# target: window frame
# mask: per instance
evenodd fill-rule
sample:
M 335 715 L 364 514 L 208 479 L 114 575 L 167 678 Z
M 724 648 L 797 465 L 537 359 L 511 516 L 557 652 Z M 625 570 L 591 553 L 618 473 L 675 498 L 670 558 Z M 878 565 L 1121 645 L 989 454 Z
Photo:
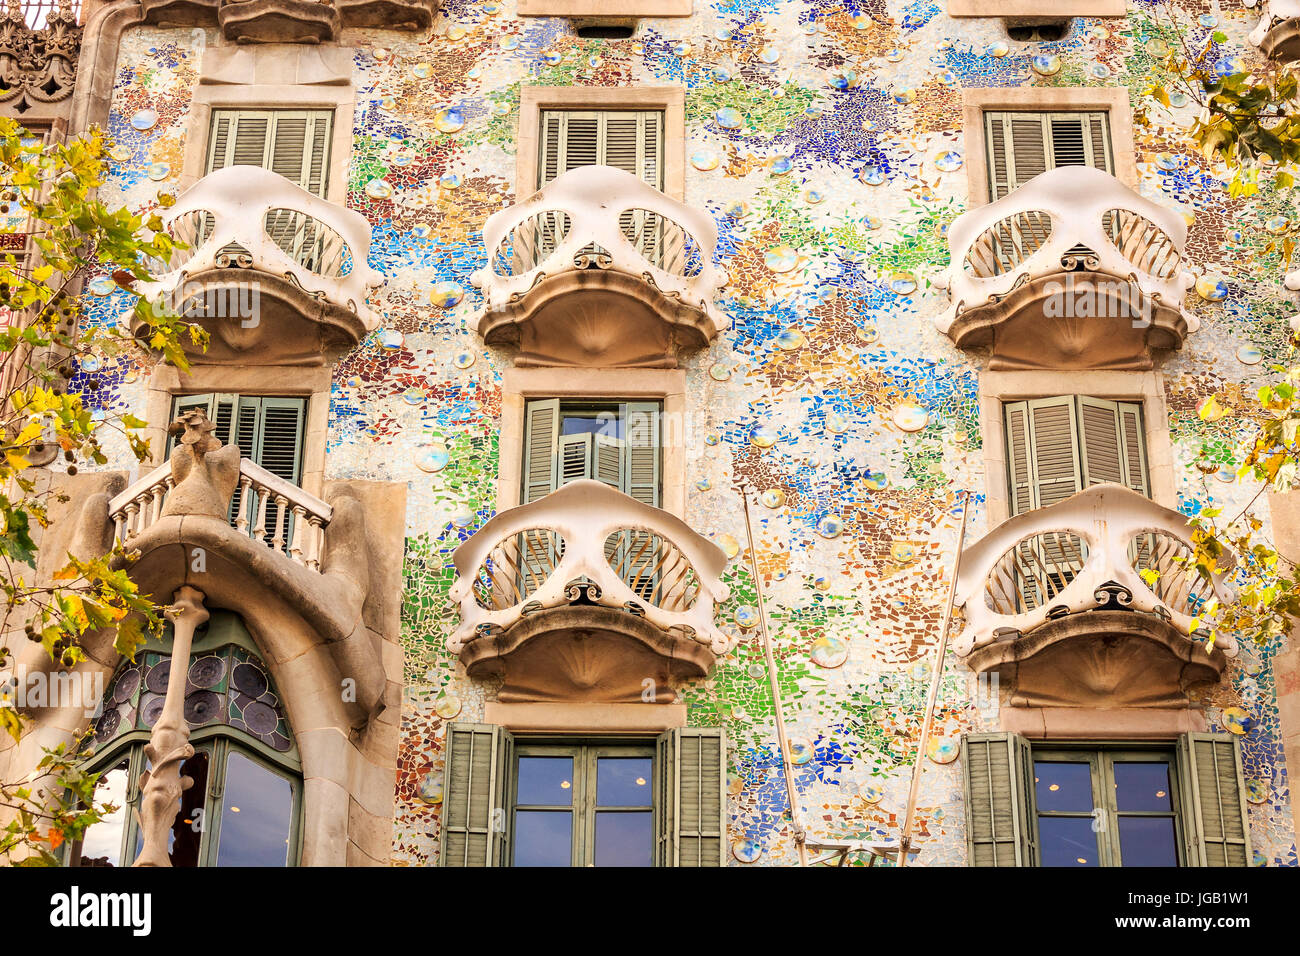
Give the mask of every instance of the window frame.
M 1065 742 L 1053 741 L 1032 741 L 1031 748 L 1033 783 L 1037 784 L 1037 765 L 1039 761 L 1087 763 L 1091 769 L 1093 813 L 1044 811 L 1036 807 L 1033 816 L 1035 854 L 1034 867 L 1041 867 L 1044 847 L 1038 821 L 1043 817 L 1094 819 L 1097 809 L 1105 811 L 1105 826 L 1100 830 L 1095 830 L 1098 852 L 1098 869 L 1123 867 L 1118 823 L 1122 817 L 1172 818 L 1174 826 L 1174 848 L 1178 867 L 1187 867 L 1181 786 L 1181 772 L 1176 745 L 1167 742 L 1097 741 Z M 1114 763 L 1158 762 L 1167 765 L 1170 791 L 1170 811 L 1120 811 L 1115 800 Z
M 676 86 L 574 87 L 525 86 L 521 88 L 516 156 L 515 198 L 518 202 L 537 190 L 541 141 L 541 115 L 545 110 L 663 112 L 662 137 L 662 159 L 663 193 L 680 202 L 685 202 L 685 87 Z
M 1157 369 L 1138 371 L 1106 370 L 1078 370 L 1068 373 L 1075 393 L 1109 401 L 1136 402 L 1143 406 L 1147 472 L 1151 501 L 1173 509 L 1177 504 L 1173 449 L 1168 426 L 1169 417 L 1163 374 Z M 1009 402 L 1025 401 L 1058 394 L 1061 383 L 1061 372 L 1047 370 L 985 370 L 980 377 L 979 400 L 979 424 L 982 447 L 976 454 L 982 454 L 986 476 L 997 476 L 996 480 L 986 481 L 986 498 L 989 526 L 993 527 L 1009 518 L 1011 505 L 1008 488 L 1009 463 L 1002 405 Z
M 680 369 L 583 369 L 579 376 L 570 367 L 509 368 L 503 371 L 501 387 L 501 427 L 498 444 L 497 512 L 504 512 L 523 503 L 524 445 L 526 438 L 526 404 L 531 399 L 555 399 L 578 402 L 601 402 L 616 394 L 624 401 L 660 402 L 660 510 L 683 518 L 686 492 L 686 448 L 692 445 L 691 423 L 686 416 L 685 372 Z
M 991 192 L 985 112 L 1035 112 L 1052 113 L 1099 112 L 1108 114 L 1110 148 L 1115 178 L 1131 189 L 1137 189 L 1139 178 L 1134 147 L 1133 118 L 1130 91 L 1123 87 L 984 87 L 962 90 L 962 102 L 968 209 L 988 204 Z
M 597 761 L 602 757 L 648 757 L 651 762 L 651 770 L 646 785 L 649 789 L 651 821 L 650 867 L 654 867 L 655 839 L 660 823 L 661 808 L 655 798 L 655 783 L 659 771 L 657 750 L 654 737 L 569 737 L 517 735 L 511 755 L 508 811 L 510 818 L 505 858 L 509 867 L 515 867 L 518 801 L 519 761 L 524 756 L 572 756 L 574 769 L 573 799 L 568 810 L 572 816 L 570 867 L 594 866 L 596 815 L 600 808 L 596 801 Z M 524 809 L 565 810 L 560 806 L 525 804 Z M 617 811 L 645 812 L 646 806 L 612 808 Z
M 218 723 L 192 729 L 189 739 L 196 751 L 210 744 L 208 791 L 204 799 L 204 820 L 212 820 L 213 800 L 220 809 L 224 793 L 226 761 L 230 752 L 240 752 L 264 768 L 289 780 L 293 794 L 290 843 L 286 867 L 300 866 L 303 840 L 305 781 L 296 736 L 290 723 L 291 749 L 282 754 L 234 726 Z M 124 757 L 128 760 L 128 783 L 124 802 L 126 813 L 122 836 L 120 866 L 129 866 L 133 861 L 134 839 L 138 829 L 138 821 L 132 812 L 142 793 L 138 780 L 145 763 L 144 748 L 151 738 L 150 729 L 135 729 L 113 740 L 105 750 L 92 749 L 84 760 L 83 769 L 93 773 L 105 773 Z M 203 652 L 234 644 L 252 653 L 265 663 L 265 657 L 244 629 L 208 626 L 192 641 L 191 660 Z M 220 813 L 215 819 L 215 837 L 205 828 L 199 851 L 200 866 L 214 866 L 219 845 Z M 171 638 L 150 637 L 136 651 L 137 656 L 145 652 L 172 654 Z M 67 866 L 76 867 L 81 844 L 79 840 L 69 844 L 64 860 Z M 214 785 L 222 791 L 216 798 L 211 794 Z M 276 692 L 283 702 L 283 695 L 277 686 Z
M 1029 468 L 1027 493 L 1032 497 L 1036 495 L 1040 483 L 1036 478 L 1038 462 L 1032 438 L 1034 408 L 1051 403 L 1065 405 L 1069 409 L 1077 493 L 1090 487 L 1089 463 L 1083 409 L 1086 401 L 1101 402 L 1117 406 L 1116 413 L 1122 416 L 1125 406 L 1135 409 L 1137 414 L 1139 461 L 1143 470 L 1142 483 L 1149 493 L 1151 486 L 1148 443 L 1148 416 L 1142 400 L 1114 400 L 1077 392 L 1058 395 L 1047 395 L 1001 403 L 1005 462 L 1004 473 L 1008 506 L 1014 506 L 1016 494 L 1010 428 L 1006 426 L 1013 405 L 1024 405 L 1026 428 L 1026 460 Z M 1126 471 L 1125 448 L 1117 448 L 1119 463 Z M 1117 422 L 1119 441 L 1124 442 L 1124 425 L 1121 417 Z M 1031 502 L 1031 506 L 1015 514 L 1023 514 L 1045 506 Z
M 585 435 L 591 437 L 587 478 L 597 480 L 597 459 L 600 447 L 595 440 L 600 431 L 583 432 L 566 437 L 563 429 L 565 417 L 600 419 L 607 409 L 615 409 L 622 434 L 604 437 L 611 438 L 619 443 L 622 466 L 618 491 L 635 498 L 628 465 L 627 423 L 630 416 L 629 405 L 656 405 L 654 423 L 655 430 L 655 460 L 657 464 L 657 485 L 655 497 L 659 503 L 663 503 L 664 491 L 663 459 L 664 455 L 663 429 L 662 425 L 664 406 L 662 401 L 615 398 L 533 396 L 524 400 L 525 432 L 520 448 L 521 470 L 519 493 L 521 502 L 527 497 L 531 449 L 533 445 L 529 415 L 530 409 L 539 403 L 553 401 L 557 403 L 557 441 L 552 451 L 555 487 L 563 487 L 562 474 L 565 455 L 565 438 Z

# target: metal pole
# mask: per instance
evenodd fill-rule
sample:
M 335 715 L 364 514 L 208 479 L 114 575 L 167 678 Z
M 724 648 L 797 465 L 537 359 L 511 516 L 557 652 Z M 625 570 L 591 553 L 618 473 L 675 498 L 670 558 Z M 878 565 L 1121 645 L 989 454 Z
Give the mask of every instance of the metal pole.
M 806 832 L 801 822 L 797 793 L 792 776 L 792 767 L 785 727 L 779 683 L 766 616 L 762 579 L 758 566 L 747 493 L 742 486 L 741 491 L 749 549 L 751 571 L 755 582 L 761 632 L 774 709 L 778 742 L 781 752 L 783 769 L 792 824 L 801 868 L 807 865 Z
M 969 492 L 962 492 L 962 513 L 951 577 L 940 631 L 936 662 L 933 668 L 927 703 L 915 758 L 898 853 L 898 865 L 903 868 L 906 864 L 923 766 L 945 663 L 948 635 L 955 598 L 955 590 L 961 566 L 962 547 L 968 514 Z

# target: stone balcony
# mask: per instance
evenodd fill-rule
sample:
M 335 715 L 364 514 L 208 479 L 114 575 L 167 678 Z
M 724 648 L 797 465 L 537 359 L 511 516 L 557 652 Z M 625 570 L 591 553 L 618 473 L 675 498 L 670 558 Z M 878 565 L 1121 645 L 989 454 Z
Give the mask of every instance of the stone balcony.
M 483 291 L 484 307 L 475 327 L 487 344 L 518 346 L 516 364 L 618 367 L 673 367 L 680 349 L 706 346 L 727 324 L 713 300 L 727 276 L 714 264 L 716 225 L 708 214 L 673 200 L 627 172 L 603 165 L 572 169 L 521 202 L 491 215 L 482 230 L 489 263 L 473 274 L 473 284 Z
M 317 365 L 356 346 L 379 322 L 367 303 L 367 294 L 382 284 L 383 277 L 369 266 L 370 225 L 360 214 L 317 197 L 279 175 L 259 167 L 233 166 L 214 171 L 185 192 L 162 218 L 168 234 L 188 247 L 155 267 L 156 282 L 137 290 L 149 299 L 159 299 L 186 318 L 205 327 L 211 335 L 207 353 L 195 351 L 191 360 L 203 364 L 243 364 L 256 354 L 258 364 Z
M 1264 54 L 1270 58 L 1283 61 L 1292 61 L 1300 59 L 1300 0 L 1257 0 L 1253 2 L 1247 1 L 1246 7 L 1259 7 L 1262 14 L 1261 20 L 1249 36 L 1250 42 L 1260 48 Z
M 1105 172 L 1090 167 L 1072 166 L 1049 170 L 996 202 L 970 210 L 952 223 L 948 235 L 952 264 L 938 283 L 948 291 L 951 307 L 935 324 L 961 348 L 991 348 L 990 369 L 1151 368 L 1156 350 L 1180 348 L 1187 334 L 1199 328 L 1199 321 L 1184 308 L 1184 296 L 1195 280 L 1185 268 L 1186 223 L 1179 213 L 1146 200 Z
M 226 39 L 238 43 L 327 43 L 337 39 L 341 30 L 348 27 L 374 27 L 423 31 L 429 28 L 439 9 L 438 0 L 141 0 L 146 23 L 167 26 L 196 25 L 216 21 Z
M 458 574 L 449 595 L 460 604 L 461 623 L 448 641 L 471 675 L 505 678 L 499 701 L 631 702 L 673 700 L 673 688 L 685 680 L 706 676 L 730 644 L 714 622 L 715 605 L 727 599 L 728 588 L 720 579 L 727 560 L 722 551 L 675 516 L 639 502 L 602 483 L 580 479 L 538 500 L 496 515 L 456 550 L 452 558 Z
M 1217 681 L 1237 645 L 1226 636 L 1210 651 L 1195 630 L 1195 618 L 1212 599 L 1226 604 L 1236 598 L 1225 579 L 1235 561 L 1230 554 L 1222 564 L 1226 571 L 1206 579 L 1184 561 L 1194 553 L 1186 517 L 1120 485 L 1101 483 L 1056 504 L 1010 518 L 963 552 L 955 599 L 966 622 L 953 647 L 976 672 L 998 671 L 1014 688 L 1013 702 L 1025 706 L 1186 707 L 1186 690 L 1196 683 Z M 1149 585 L 1143 571 L 1157 575 Z
M 156 595 L 164 604 L 182 587 L 198 588 L 213 607 L 232 608 L 243 616 L 255 635 L 269 627 L 322 650 L 320 666 L 338 671 L 336 680 L 351 676 L 358 692 L 349 705 L 357 727 L 377 709 L 385 682 L 377 645 L 361 611 L 371 600 L 370 548 L 363 505 L 348 488 L 335 492 L 328 503 L 240 456 L 237 445 L 223 445 L 212 435 L 215 425 L 199 410 L 184 413 L 172 427 L 179 440 L 167 462 L 105 501 L 102 495 L 86 500 L 81 521 L 94 539 L 78 545 L 79 553 L 105 553 L 115 541 L 132 557 L 124 565 L 142 593 Z
M 28 122 L 50 118 L 56 115 L 73 91 L 82 34 L 78 19 L 77 5 L 68 0 L 25 3 L 9 0 L 0 14 L 0 110 Z

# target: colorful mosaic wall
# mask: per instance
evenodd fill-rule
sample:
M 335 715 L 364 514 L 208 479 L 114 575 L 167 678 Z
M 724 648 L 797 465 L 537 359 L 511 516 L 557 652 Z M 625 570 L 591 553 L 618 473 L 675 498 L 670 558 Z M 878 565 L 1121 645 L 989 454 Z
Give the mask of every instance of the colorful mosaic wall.
M 949 20 L 938 1 L 696 0 L 692 18 L 652 21 L 635 40 L 579 40 L 562 20 L 516 18 L 513 2 L 448 0 L 427 42 L 390 32 L 354 32 L 356 113 L 346 201 L 373 223 L 372 265 L 387 275 L 376 309 L 384 324 L 336 368 L 326 476 L 407 482 L 410 491 L 403 625 L 407 686 L 392 859 L 398 866 L 433 863 L 437 853 L 445 721 L 478 718 L 495 688 L 465 679 L 444 647 L 456 615 L 447 598 L 451 551 L 494 512 L 503 353 L 485 348 L 468 327 L 480 301 L 468 278 L 485 260 L 479 229 L 488 214 L 515 200 L 515 133 L 521 84 L 685 84 L 687 201 L 713 214 L 730 283 L 719 300 L 732 325 L 710 348 L 685 359 L 691 417 L 687 519 L 736 557 L 745 534 L 735 486 L 762 491 L 755 527 L 805 818 L 814 835 L 838 840 L 898 834 L 926 692 L 943 589 L 953 557 L 960 491 L 973 493 L 972 537 L 985 534 L 984 473 L 977 395 L 979 359 L 958 351 L 932 325 L 948 302 L 932 281 L 947 264 L 946 225 L 968 205 L 960 91 L 981 86 L 1124 86 L 1139 94 L 1162 54 L 1146 2 L 1132 2 L 1128 21 L 1079 21 L 1060 43 L 1013 44 L 996 21 Z M 1295 207 L 1273 193 L 1231 201 L 1221 179 L 1183 141 L 1191 110 L 1176 98 L 1170 110 L 1146 101 L 1153 122 L 1136 134 L 1142 192 L 1192 219 L 1191 249 L 1203 296 L 1191 298 L 1203 326 L 1164 366 L 1180 509 L 1242 506 L 1256 490 L 1193 466 L 1204 443 L 1226 461 L 1246 427 L 1198 417 L 1197 405 L 1212 394 L 1228 410 L 1249 414 L 1250 395 L 1285 344 L 1286 300 L 1272 234 L 1294 227 Z M 725 622 L 738 641 L 711 679 L 684 691 L 694 725 L 724 725 L 729 736 L 732 862 L 791 863 L 795 854 L 761 648 L 753 623 L 754 585 L 745 568 L 733 560 Z M 125 36 L 112 103 L 115 169 L 106 193 L 139 209 L 179 176 L 199 64 L 202 30 L 133 29 Z M 1208 704 L 1212 726 L 1242 729 L 1257 864 L 1295 865 L 1296 855 L 1270 659 L 1275 649 L 1246 650 Z M 950 661 L 919 807 L 920 865 L 961 865 L 966 855 L 958 735 L 987 725 L 970 672 Z M 1258 16 L 1234 2 L 1203 3 L 1179 2 L 1194 47 L 1220 29 L 1230 40 L 1214 50 L 1227 71 L 1259 54 L 1244 39 Z M 141 369 L 89 367 L 105 400 L 143 407 Z M 122 305 L 115 296 L 95 304 L 106 315 Z

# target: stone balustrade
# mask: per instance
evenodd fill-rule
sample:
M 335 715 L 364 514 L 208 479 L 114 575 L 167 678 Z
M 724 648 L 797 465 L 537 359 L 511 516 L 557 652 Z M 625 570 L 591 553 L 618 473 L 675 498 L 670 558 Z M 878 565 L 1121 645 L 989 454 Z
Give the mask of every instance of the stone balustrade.
M 232 522 L 235 528 L 274 550 L 284 552 L 292 561 L 319 572 L 325 531 L 332 517 L 332 506 L 244 457 L 239 460 L 238 483 L 232 499 Z M 176 482 L 170 462 L 163 464 L 132 484 L 110 501 L 109 510 L 118 541 L 127 544 L 159 520 Z

